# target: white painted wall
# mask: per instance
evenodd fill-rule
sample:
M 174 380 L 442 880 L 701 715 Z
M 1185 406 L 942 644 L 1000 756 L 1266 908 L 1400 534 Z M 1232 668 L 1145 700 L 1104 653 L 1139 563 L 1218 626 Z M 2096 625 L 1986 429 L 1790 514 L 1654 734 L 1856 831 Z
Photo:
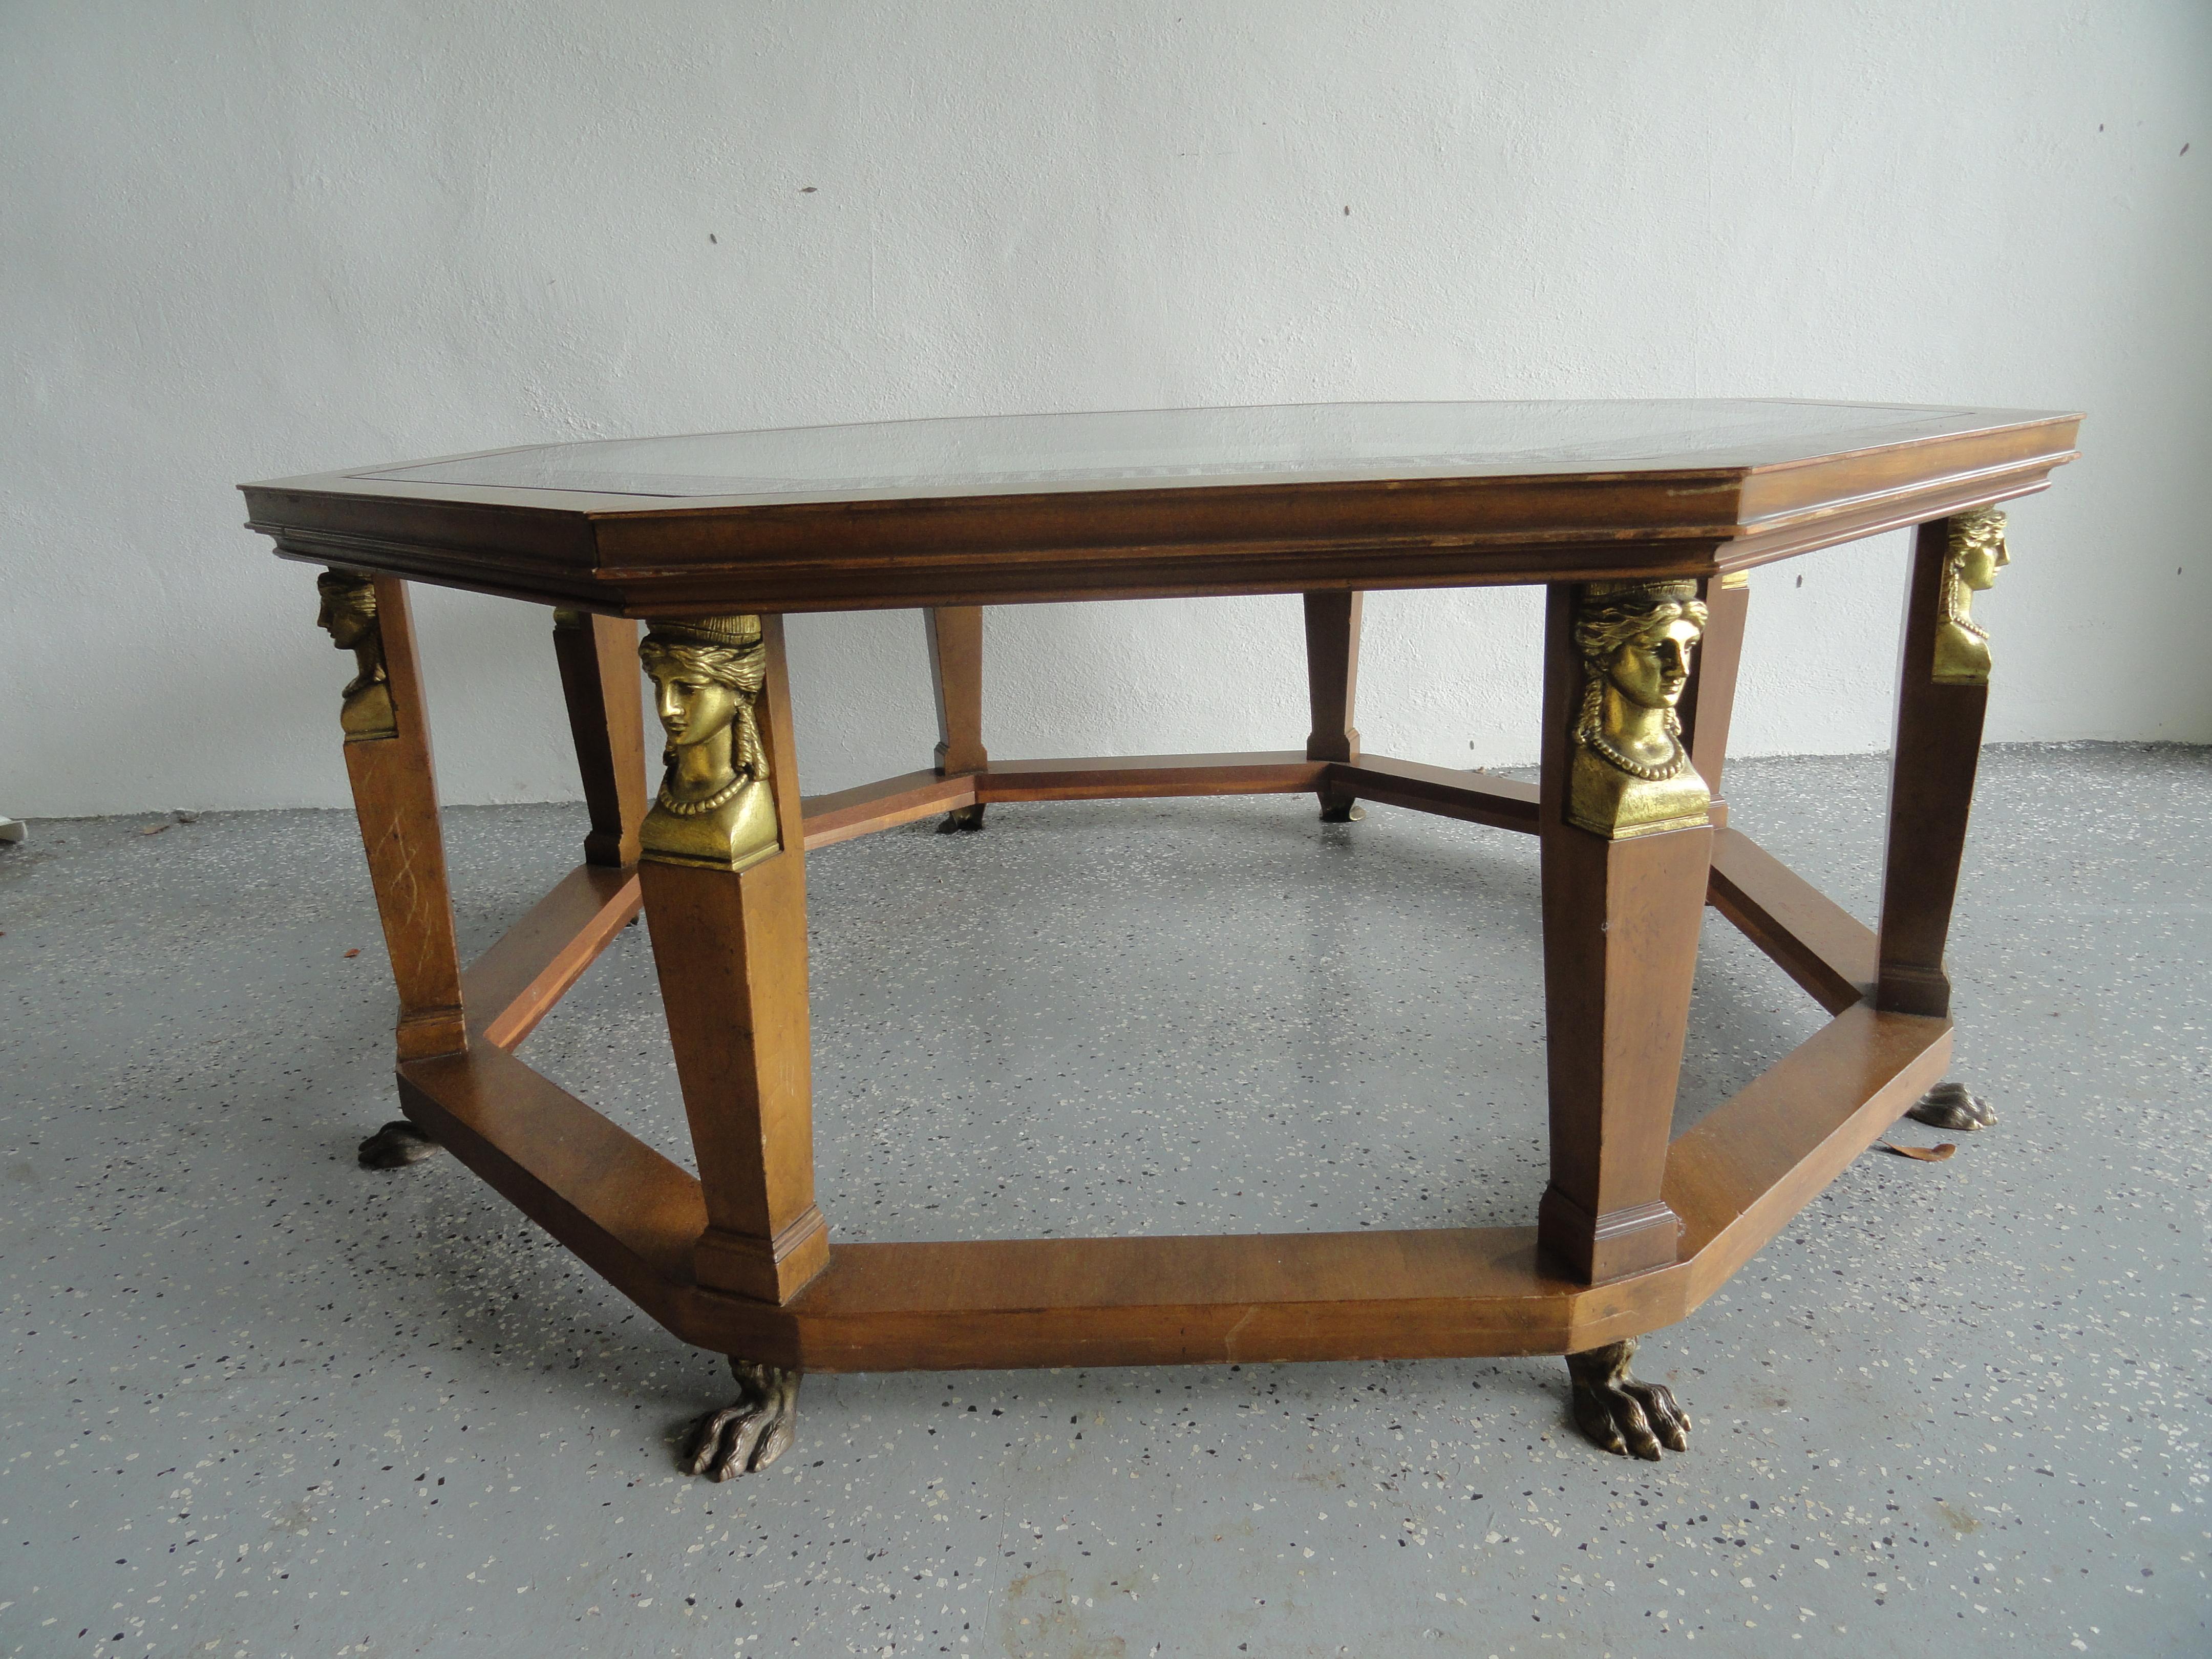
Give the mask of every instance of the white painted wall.
M 347 670 L 313 627 L 313 576 L 240 529 L 236 481 L 542 440 L 961 413 L 1346 398 L 1773 395 L 2085 409 L 2087 456 L 2014 514 L 2016 564 L 1978 608 L 1997 639 L 1992 738 L 2212 739 L 2205 483 L 2212 428 L 2212 6 L 2007 0 L 1844 3 L 51 3 L 0 8 L 0 808 L 20 815 L 343 802 L 335 693 Z M 1295 745 L 1305 729 L 1295 599 L 994 611 L 985 735 L 999 756 Z M 1885 746 L 1904 552 L 1894 537 L 1759 573 L 1738 752 L 1840 751 Z M 1507 590 L 1371 599 L 1360 723 L 1373 749 L 1459 765 L 1526 761 L 1535 747 L 1534 595 Z M 544 612 L 435 592 L 422 605 L 443 788 L 456 802 L 574 797 Z M 812 791 L 922 764 L 933 736 L 918 618 L 901 613 L 793 622 L 802 767 Z

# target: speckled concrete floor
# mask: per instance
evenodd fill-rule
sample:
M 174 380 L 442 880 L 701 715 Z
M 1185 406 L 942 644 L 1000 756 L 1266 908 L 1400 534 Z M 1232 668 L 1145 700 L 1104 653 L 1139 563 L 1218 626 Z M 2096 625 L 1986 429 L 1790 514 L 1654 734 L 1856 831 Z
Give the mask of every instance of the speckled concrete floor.
M 1646 1342 L 1639 1370 L 1672 1383 L 1697 1421 L 1691 1453 L 1654 1467 L 1604 1456 L 1574 1436 L 1556 1360 L 817 1377 L 805 1386 L 799 1448 L 770 1471 L 719 1487 L 673 1473 L 679 1426 L 728 1391 L 719 1362 L 675 1344 L 450 1161 L 368 1175 L 351 1146 L 392 1109 L 384 957 L 349 818 L 329 812 L 50 823 L 0 860 L 0 1654 L 705 1654 L 1207 1655 L 1961 1653 L 2205 1654 L 2208 1635 L 2207 1035 L 2212 751 L 2076 746 L 1990 751 L 1955 941 L 1960 1068 L 2003 1118 L 1936 1166 L 1869 1152 L 1697 1316 Z M 822 1205 L 848 1239 L 1525 1222 L 1540 1188 L 1542 1054 L 1534 847 L 1508 836 L 1391 811 L 1324 830 L 1303 799 L 997 808 L 985 836 L 936 838 L 921 825 L 818 854 L 811 872 Z M 682 1123 L 641 933 L 629 933 L 529 1044 L 529 1058 L 675 1152 Z M 1865 916 L 1878 878 L 1881 767 L 1844 758 L 1731 767 L 1737 819 Z M 1680 1121 L 1692 1120 L 1814 1027 L 1814 1008 L 1718 920 L 1708 921 Z M 459 810 L 449 828 L 466 946 L 479 949 L 573 860 L 579 808 Z

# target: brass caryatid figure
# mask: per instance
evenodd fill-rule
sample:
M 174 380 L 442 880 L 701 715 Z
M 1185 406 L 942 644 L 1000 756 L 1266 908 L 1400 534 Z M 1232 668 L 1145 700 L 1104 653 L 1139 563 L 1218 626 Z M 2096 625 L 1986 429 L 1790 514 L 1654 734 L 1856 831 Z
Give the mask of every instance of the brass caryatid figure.
M 1586 689 L 1571 738 L 1576 750 L 1570 769 L 1565 814 L 1567 821 L 1611 840 L 1704 824 L 1709 817 L 1710 791 L 1689 759 L 1675 708 L 1687 683 L 1692 653 L 1708 615 L 1690 580 L 1591 583 L 1585 587 L 1576 623 L 1575 641 L 1583 659 Z
M 329 632 L 336 647 L 355 651 L 358 672 L 343 690 L 341 724 L 346 744 L 397 738 L 396 717 L 389 690 L 373 580 L 364 573 L 332 568 L 317 578 L 321 606 L 316 621 Z
M 664 782 L 641 829 L 642 857 L 657 861 L 740 872 L 776 853 L 781 845 L 774 787 L 757 725 L 756 703 L 765 678 L 766 655 L 760 622 L 755 616 L 727 616 L 682 621 L 652 621 L 639 648 L 644 670 L 655 684 L 655 709 L 668 735 Z
M 2010 562 L 2005 539 L 2006 515 L 1994 507 L 1983 507 L 1949 519 L 1946 556 L 1941 587 L 1940 612 L 1934 641 L 1932 678 L 1938 684 L 1987 684 L 1991 661 L 1988 634 L 1971 619 L 1971 592 L 1988 589 L 1994 585 L 1996 571 Z

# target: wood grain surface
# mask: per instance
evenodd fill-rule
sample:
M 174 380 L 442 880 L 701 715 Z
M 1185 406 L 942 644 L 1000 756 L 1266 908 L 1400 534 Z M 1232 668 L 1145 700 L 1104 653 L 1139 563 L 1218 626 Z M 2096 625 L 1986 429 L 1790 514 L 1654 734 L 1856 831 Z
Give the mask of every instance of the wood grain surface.
M 1987 684 L 1937 684 L 1931 674 L 1948 534 L 1948 521 L 1919 527 L 1906 592 L 1906 611 L 1893 755 L 1881 922 L 1878 1005 L 1886 1009 L 1937 1017 L 1948 1014 L 1951 990 L 1944 955 L 1963 855 L 1989 693 Z
M 1305 593 L 1303 602 L 1311 722 L 1305 753 L 1310 760 L 1352 763 L 1360 757 L 1360 736 L 1354 725 L 1363 598 L 1358 591 L 1337 591 Z
M 2044 489 L 2051 469 L 2072 458 L 2079 416 L 2051 412 L 1952 410 L 1922 437 L 1829 451 L 1813 440 L 1758 464 L 1592 458 L 1580 471 L 1546 463 L 1458 476 L 1330 477 L 1167 484 L 1139 473 L 1092 487 L 933 495 L 925 480 L 867 498 L 702 500 L 403 482 L 352 471 L 244 485 L 252 528 L 273 538 L 282 556 L 398 574 L 470 589 L 632 617 L 977 605 L 1089 599 L 1363 590 L 1667 575 L 1707 577 Z M 1863 409 L 1835 405 L 1834 443 L 1863 445 Z
M 1711 796 L 1711 821 L 1717 830 L 1729 822 L 1722 782 L 1748 609 L 1748 587 L 1709 580 L 1700 584 L 1701 595 L 1708 607 L 1708 618 L 1693 659 L 1694 669 L 1678 708 L 1684 742 Z
M 820 1271 L 827 1258 L 827 1226 L 815 1203 L 804 832 L 792 732 L 782 618 L 762 617 L 767 669 L 758 699 L 759 730 L 777 800 L 782 850 L 741 872 L 644 860 L 638 870 L 676 1066 L 708 1212 L 708 1226 L 696 1242 L 694 1266 L 702 1282 L 762 1301 L 785 1302 Z
M 1831 1013 L 1838 1013 L 1871 992 L 1876 975 L 1877 950 L 1875 933 L 1741 832 L 1729 828 L 1715 833 L 1710 897 L 1713 905 Z
M 1580 589 L 1559 583 L 1547 592 L 1540 823 L 1551 1176 L 1538 1212 L 1543 1243 L 1571 1273 L 1595 1283 L 1674 1262 L 1678 1222 L 1660 1193 L 1709 878 L 1712 831 L 1707 825 L 1612 841 L 1569 823 L 1564 814 L 1576 748 L 1571 736 L 1583 698 L 1583 664 L 1573 636 Z
M 1332 778 L 1355 798 L 1528 834 L 1538 832 L 1539 786 L 1482 773 L 1462 771 L 1370 755 L 1353 764 L 1332 768 Z
M 400 1066 L 406 1110 L 493 1186 L 679 1338 L 708 1349 L 823 1370 L 1203 1363 L 1553 1353 L 1583 1350 L 1674 1323 L 1699 1304 L 1942 1073 L 1951 1050 L 1948 1023 L 1857 1007 L 1841 1015 L 1774 1070 L 1717 1109 L 1668 1150 L 1662 1194 L 1683 1224 L 1680 1262 L 1593 1288 L 1547 1264 L 1534 1227 L 1197 1237 L 1043 1239 L 833 1246 L 823 1273 L 785 1306 L 702 1289 L 694 1278 L 692 1247 L 707 1218 L 701 1187 L 686 1171 L 504 1052 L 488 1046 Z
M 400 1005 L 395 1035 L 402 1060 L 456 1050 L 466 1043 L 459 965 L 419 660 L 406 583 L 380 575 L 374 580 L 378 621 L 397 735 L 343 746 L 362 841 Z
M 591 828 L 585 842 L 585 858 L 590 863 L 617 867 L 637 862 L 639 834 L 648 802 L 637 625 L 624 618 L 585 615 L 574 625 L 556 623 L 554 631 L 556 651 Z
M 981 736 L 983 632 L 981 610 L 976 606 L 927 609 L 924 617 L 939 738 L 935 751 L 936 770 L 944 775 L 980 771 L 988 762 Z
M 461 982 L 472 1035 L 502 1049 L 512 1049 L 524 1040 L 601 952 L 639 913 L 642 900 L 636 872 L 587 863 L 571 872 L 465 971 Z
M 1315 789 L 1325 774 L 1326 763 L 1309 761 L 1300 750 L 997 762 L 975 778 L 977 799 L 983 802 L 1103 799 L 1133 799 L 1303 792 Z

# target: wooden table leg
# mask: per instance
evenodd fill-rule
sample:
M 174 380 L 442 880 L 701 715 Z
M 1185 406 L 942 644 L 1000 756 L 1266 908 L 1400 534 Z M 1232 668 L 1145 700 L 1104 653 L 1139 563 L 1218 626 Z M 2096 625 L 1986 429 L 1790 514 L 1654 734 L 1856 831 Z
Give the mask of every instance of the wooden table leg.
M 637 862 L 639 832 L 647 806 L 635 621 L 556 609 L 553 615 L 555 647 L 591 825 L 584 847 L 586 863 L 617 867 Z
M 758 643 L 739 650 L 701 641 L 704 630 L 757 621 L 733 617 L 651 625 L 642 648 L 659 688 L 657 703 L 676 758 L 642 831 L 641 891 L 708 1221 L 693 1254 L 699 1284 L 773 1304 L 787 1302 L 828 1263 L 827 1227 L 814 1201 L 804 840 L 781 617 L 758 617 Z M 700 799 L 724 805 L 686 816 L 666 805 L 687 787 L 687 748 L 720 765 L 698 773 Z M 719 837 L 720 863 L 701 850 Z
M 1360 735 L 1353 726 L 1359 642 L 1364 595 L 1357 591 L 1309 592 L 1303 596 L 1312 726 L 1305 751 L 1309 760 L 1352 763 L 1361 758 Z M 1364 819 L 1364 812 L 1351 795 L 1326 786 L 1317 793 L 1323 821 L 1343 823 Z
M 1986 508 L 1918 526 L 1909 580 L 1893 760 L 1875 1002 L 1883 1010 L 1941 1018 L 1948 1015 L 1951 990 L 1945 956 L 1981 746 L 1988 691 L 1989 640 L 1967 613 L 1970 592 L 1992 585 L 1996 570 L 2006 563 L 2002 513 Z M 1934 1088 L 1910 1111 L 1915 1118 L 1939 1127 L 1966 1132 L 1989 1127 L 1997 1120 L 1987 1104 L 1955 1082 Z
M 1709 794 L 1697 773 L 1677 711 L 1707 611 L 1691 582 L 1552 584 L 1547 597 L 1543 758 L 1539 806 L 1548 1051 L 1551 1178 L 1539 1208 L 1539 1247 L 1587 1283 L 1602 1284 L 1674 1264 L 1681 1223 L 1662 1195 L 1714 835 Z M 1567 1355 L 1576 1420 L 1586 1436 L 1607 1450 L 1650 1458 L 1686 1448 L 1689 1420 L 1668 1389 L 1630 1376 L 1631 1340 Z M 1723 739 L 1728 688 L 1709 683 L 1704 729 L 1708 740 Z
M 1679 1221 L 1660 1196 L 1709 872 L 1712 834 L 1697 796 L 1679 775 L 1665 787 L 1676 810 L 1671 819 L 1636 822 L 1636 785 L 1619 784 L 1624 821 L 1607 836 L 1569 820 L 1575 769 L 1604 765 L 1574 735 L 1584 707 L 1585 662 L 1576 639 L 1581 589 L 1554 583 L 1548 592 L 1544 742 L 1540 815 L 1550 1106 L 1551 1178 L 1539 1212 L 1539 1240 L 1573 1273 L 1595 1284 L 1674 1263 Z
M 1936 638 L 1942 622 L 1951 520 L 1938 520 L 1917 528 L 1909 584 L 1895 729 L 1880 937 L 1880 975 L 1875 1003 L 1884 1010 L 1941 1017 L 1948 1013 L 1950 987 L 1943 960 L 1976 776 L 1988 693 L 1986 678 L 1940 683 L 1933 677 Z
M 322 606 L 318 620 L 340 647 L 354 651 L 357 672 L 343 693 L 340 722 L 356 814 L 399 1001 L 395 1045 L 401 1062 L 464 1051 L 466 1041 L 455 931 L 443 852 L 428 727 L 407 586 L 401 580 L 333 568 L 318 579 Z M 360 1145 L 359 1159 L 368 1168 L 395 1168 L 418 1161 L 437 1150 L 435 1141 L 412 1123 L 401 1118 L 386 1123 Z
M 1711 819 L 1716 830 L 1728 826 L 1722 780 L 1747 612 L 1747 577 L 1743 572 L 1699 584 L 1699 595 L 1709 611 L 1696 652 L 1694 672 L 1679 708 L 1684 740 L 1711 796 Z
M 322 580 L 325 623 L 341 645 L 351 643 L 362 672 L 348 689 L 341 721 L 346 731 L 345 757 L 400 1006 L 396 1033 L 398 1059 L 407 1060 L 461 1051 L 466 1046 L 454 925 L 439 820 L 431 749 L 407 585 L 398 579 L 334 572 Z M 367 629 L 356 639 L 339 631 L 365 617 Z
M 940 775 L 951 775 L 985 770 L 988 763 L 981 736 L 982 610 L 979 607 L 942 607 L 926 610 L 925 621 L 939 735 L 934 762 Z M 939 825 L 940 833 L 980 830 L 983 826 L 984 805 L 978 803 L 952 810 Z

